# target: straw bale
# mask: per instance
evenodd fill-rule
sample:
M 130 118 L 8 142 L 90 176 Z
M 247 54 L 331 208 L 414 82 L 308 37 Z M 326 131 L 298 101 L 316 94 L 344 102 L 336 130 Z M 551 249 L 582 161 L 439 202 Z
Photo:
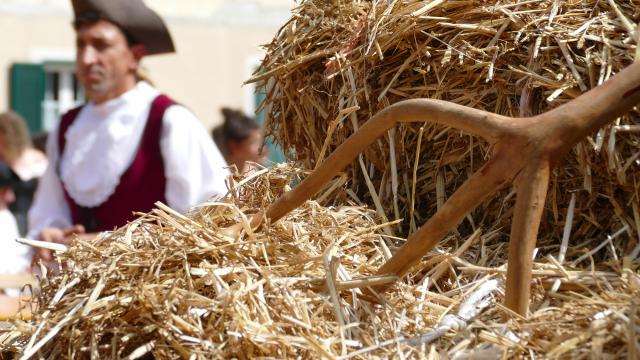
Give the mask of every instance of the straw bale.
M 614 1 L 581 0 L 497 1 L 464 0 L 342 1 L 304 0 L 294 9 L 291 17 L 266 47 L 267 53 L 260 67 L 249 81 L 266 90 L 267 130 L 301 168 L 312 169 L 358 127 L 383 108 L 401 100 L 416 98 L 440 99 L 508 116 L 536 115 L 566 102 L 601 83 L 635 60 L 637 45 L 636 25 L 640 19 L 640 2 L 636 0 Z M 359 198 L 388 219 L 404 219 L 394 233 L 406 235 L 426 221 L 442 204 L 490 155 L 490 147 L 484 142 L 458 131 L 428 124 L 402 124 L 377 141 L 347 171 L 346 192 L 337 192 L 326 200 L 341 204 L 347 199 Z M 640 179 L 639 162 L 639 113 L 636 109 L 578 145 L 553 173 L 540 233 L 544 250 L 557 250 L 571 194 L 577 196 L 572 243 L 583 249 L 627 226 L 614 241 L 619 256 L 629 254 L 639 240 L 640 222 L 637 211 Z M 502 231 L 497 241 L 504 241 L 508 235 L 514 197 L 508 188 L 473 212 L 457 230 L 467 235 L 478 229 Z
M 504 288 L 504 247 L 486 246 L 494 234 L 477 232 L 465 239 L 455 236 L 425 257 L 411 276 L 391 287 L 386 293 L 364 296 L 359 286 L 395 279 L 372 278 L 372 274 L 386 259 L 381 231 L 388 224 L 380 223 L 373 211 L 357 206 L 324 207 L 311 200 L 284 218 L 255 231 L 246 228 L 238 239 L 226 238 L 223 229 L 257 212 L 287 189 L 304 172 L 283 166 L 270 171 L 264 170 L 237 182 L 230 200 L 206 203 L 190 214 L 180 214 L 163 205 L 122 228 L 90 242 L 77 239 L 66 252 L 58 254 L 62 272 L 44 279 L 33 320 L 0 328 L 0 359 L 14 352 L 17 358 L 70 359 L 130 359 L 141 358 L 174 359 L 243 358 L 416 358 L 539 357 L 586 358 L 592 351 L 605 357 L 632 357 L 640 338 L 638 300 L 640 296 L 639 261 L 593 263 L 590 271 L 581 271 L 558 260 L 541 259 L 535 263 L 532 316 L 528 319 L 501 320 L 509 312 L 501 305 Z M 462 242 L 469 251 L 455 252 L 456 242 Z M 557 281 L 557 290 L 548 290 Z

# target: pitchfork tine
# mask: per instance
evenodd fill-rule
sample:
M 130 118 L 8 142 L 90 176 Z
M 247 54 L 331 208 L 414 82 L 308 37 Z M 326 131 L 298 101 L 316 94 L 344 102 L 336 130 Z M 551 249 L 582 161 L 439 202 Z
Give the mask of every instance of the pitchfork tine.
M 399 123 L 408 122 L 423 122 L 427 121 L 451 127 L 457 128 L 482 137 L 491 143 L 497 141 L 498 137 L 504 134 L 505 129 L 501 124 L 504 117 L 494 114 L 444 101 L 425 99 L 414 99 L 395 104 L 379 112 L 368 121 L 342 144 L 293 190 L 284 194 L 271 205 L 266 211 L 266 217 L 272 221 L 276 221 L 315 195 L 328 182 L 350 163 L 368 146 L 390 129 Z M 264 214 L 260 213 L 253 217 L 252 226 L 258 226 L 262 220 Z

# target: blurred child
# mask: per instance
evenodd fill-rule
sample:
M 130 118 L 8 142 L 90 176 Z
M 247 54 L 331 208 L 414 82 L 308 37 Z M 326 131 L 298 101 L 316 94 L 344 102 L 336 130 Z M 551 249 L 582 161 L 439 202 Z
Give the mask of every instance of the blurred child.
M 13 214 L 8 210 L 9 205 L 15 201 L 15 195 L 13 189 L 20 181 L 18 177 L 6 163 L 0 162 L 0 274 L 11 274 L 26 273 L 30 271 L 30 266 L 32 258 L 32 251 L 30 247 L 20 244 L 15 241 L 19 234 L 17 224 Z M 20 289 L 5 289 L 6 294 L 12 296 L 17 296 Z
M 229 166 L 235 165 L 240 174 L 247 172 L 250 169 L 246 162 L 252 162 L 260 164 L 265 163 L 266 150 L 263 146 L 263 132 L 260 125 L 253 118 L 246 115 L 240 111 L 227 108 L 223 108 L 222 111 L 225 119 L 224 124 L 214 129 L 212 133 L 213 138 L 226 160 Z
M 4 161 L 18 176 L 20 181 L 13 185 L 13 189 L 15 193 L 15 201 L 11 203 L 10 208 L 17 221 L 20 234 L 25 235 L 27 231 L 27 214 L 32 202 L 39 178 L 43 175 L 48 165 L 48 161 L 44 153 L 34 148 L 25 121 L 19 114 L 12 112 L 0 113 L 0 161 Z

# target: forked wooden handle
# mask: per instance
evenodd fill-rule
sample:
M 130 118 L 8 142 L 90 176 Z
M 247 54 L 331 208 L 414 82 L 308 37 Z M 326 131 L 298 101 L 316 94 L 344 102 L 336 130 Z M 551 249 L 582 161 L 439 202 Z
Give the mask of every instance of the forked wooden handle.
M 510 242 L 506 297 L 507 306 L 521 315 L 526 315 L 529 301 L 529 286 L 531 277 L 532 257 L 547 190 L 550 170 L 571 148 L 601 127 L 627 112 L 640 102 L 640 63 L 635 63 L 604 83 L 570 102 L 544 114 L 529 118 L 510 118 L 439 100 L 417 99 L 398 102 L 375 115 L 340 146 L 296 188 L 280 197 L 264 212 L 252 217 L 252 226 L 257 227 L 264 218 L 276 221 L 313 196 L 369 145 L 398 123 L 427 121 L 459 129 L 486 139 L 495 149 L 491 159 L 465 182 L 445 203 L 439 211 L 414 233 L 392 258 L 379 269 L 378 274 L 404 275 L 413 266 L 468 214 L 505 184 L 514 183 L 518 189 Z

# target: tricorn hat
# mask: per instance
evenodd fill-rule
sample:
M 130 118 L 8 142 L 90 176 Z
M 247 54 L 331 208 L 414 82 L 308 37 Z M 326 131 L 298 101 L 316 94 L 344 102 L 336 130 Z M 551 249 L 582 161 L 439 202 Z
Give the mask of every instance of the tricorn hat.
M 175 52 L 174 45 L 170 34 L 164 22 L 158 14 L 146 6 L 142 0 L 72 0 L 73 9 L 75 16 L 74 23 L 76 24 L 88 19 L 91 20 L 105 20 L 115 24 L 129 37 L 136 42 L 145 46 L 146 54 L 149 55 Z

